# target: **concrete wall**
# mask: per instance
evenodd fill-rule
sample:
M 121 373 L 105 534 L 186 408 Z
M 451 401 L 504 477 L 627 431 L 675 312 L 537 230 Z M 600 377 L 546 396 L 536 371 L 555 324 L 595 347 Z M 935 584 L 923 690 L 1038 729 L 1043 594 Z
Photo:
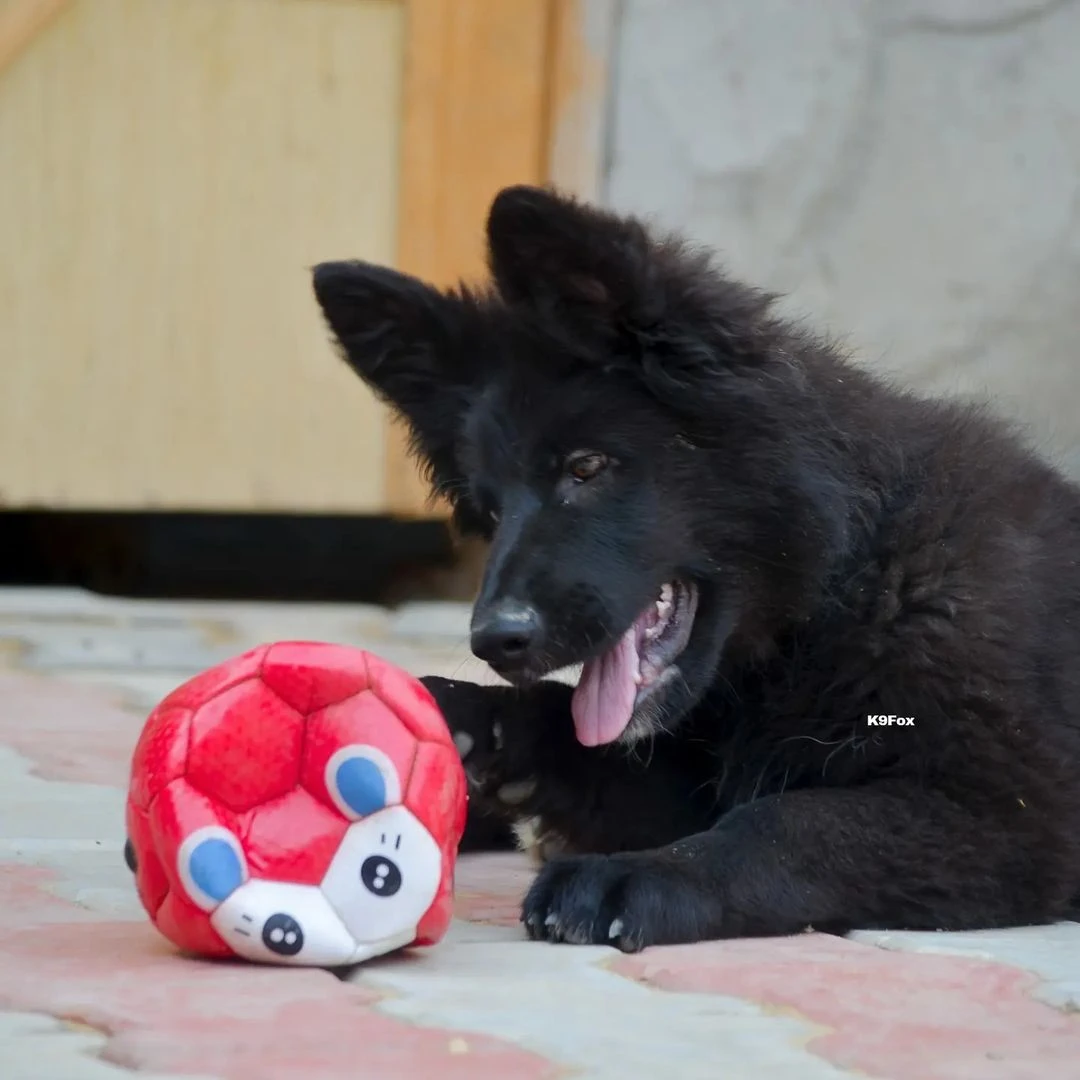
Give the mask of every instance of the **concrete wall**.
M 1004 410 L 1033 422 L 1039 443 L 1080 475 L 1080 1 L 1070 0 L 623 0 L 618 4 L 606 201 L 618 208 L 645 213 L 719 249 L 731 271 L 788 294 L 787 307 L 845 338 L 868 362 L 881 363 L 920 388 L 993 395 Z

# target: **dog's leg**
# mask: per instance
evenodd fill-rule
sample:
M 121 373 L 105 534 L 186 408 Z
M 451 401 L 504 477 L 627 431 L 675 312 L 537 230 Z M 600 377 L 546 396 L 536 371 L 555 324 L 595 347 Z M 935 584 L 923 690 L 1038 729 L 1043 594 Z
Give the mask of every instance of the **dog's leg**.
M 1064 838 L 1053 844 L 1017 804 L 1010 821 L 1003 806 L 992 817 L 967 810 L 941 794 L 912 785 L 883 788 L 804 790 L 766 797 L 727 813 L 715 828 L 650 852 L 561 858 L 546 865 L 524 901 L 523 918 L 532 938 L 558 942 L 607 943 L 632 952 L 647 946 L 751 935 L 787 935 L 812 928 L 836 933 L 858 928 L 965 929 L 1046 921 L 1062 916 L 1069 896 Z
M 497 826 L 514 829 L 521 844 L 542 862 L 559 852 L 607 852 L 649 849 L 708 825 L 711 807 L 709 790 L 692 782 L 692 774 L 669 758 L 672 751 L 659 745 L 630 756 L 620 747 L 584 748 L 575 739 L 570 712 L 571 687 L 546 680 L 523 690 L 503 686 L 486 687 L 463 681 L 429 677 L 423 679 L 444 713 L 466 767 L 470 788 L 470 810 L 465 849 L 493 845 L 470 843 L 470 837 L 484 838 Z

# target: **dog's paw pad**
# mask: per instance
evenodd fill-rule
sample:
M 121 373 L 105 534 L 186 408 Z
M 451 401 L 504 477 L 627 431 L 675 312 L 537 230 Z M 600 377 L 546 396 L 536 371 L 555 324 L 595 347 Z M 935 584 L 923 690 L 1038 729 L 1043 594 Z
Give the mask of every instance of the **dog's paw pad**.
M 526 801 L 534 795 L 537 787 L 536 781 L 531 779 L 509 782 L 501 786 L 496 794 L 499 801 L 509 806 L 518 806 Z

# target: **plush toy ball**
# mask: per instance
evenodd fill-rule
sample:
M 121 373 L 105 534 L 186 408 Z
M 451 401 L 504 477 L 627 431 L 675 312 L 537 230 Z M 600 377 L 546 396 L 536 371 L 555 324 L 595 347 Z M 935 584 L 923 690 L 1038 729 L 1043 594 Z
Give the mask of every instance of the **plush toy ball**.
M 150 714 L 134 752 L 127 805 L 128 859 L 134 870 L 139 897 L 158 930 L 183 951 L 215 957 L 236 956 L 260 962 L 323 966 L 353 964 L 411 944 L 432 945 L 441 938 L 450 922 L 454 864 L 465 821 L 466 785 L 462 764 L 440 711 L 423 685 L 396 667 L 362 650 L 329 644 L 286 642 L 260 647 L 209 670 L 176 689 Z

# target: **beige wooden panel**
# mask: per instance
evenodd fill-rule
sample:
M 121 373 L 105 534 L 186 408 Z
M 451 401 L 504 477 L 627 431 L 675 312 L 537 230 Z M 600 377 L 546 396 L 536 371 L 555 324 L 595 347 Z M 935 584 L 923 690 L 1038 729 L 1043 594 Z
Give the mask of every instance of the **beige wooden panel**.
M 310 292 L 308 266 L 321 259 L 348 256 L 394 262 L 404 11 L 390 0 L 73 0 L 0 77 L 0 417 L 0 501 L 12 505 L 377 511 L 383 506 L 385 414 L 331 353 Z
M 70 0 L 0 0 L 0 74 L 33 40 L 68 4 Z

